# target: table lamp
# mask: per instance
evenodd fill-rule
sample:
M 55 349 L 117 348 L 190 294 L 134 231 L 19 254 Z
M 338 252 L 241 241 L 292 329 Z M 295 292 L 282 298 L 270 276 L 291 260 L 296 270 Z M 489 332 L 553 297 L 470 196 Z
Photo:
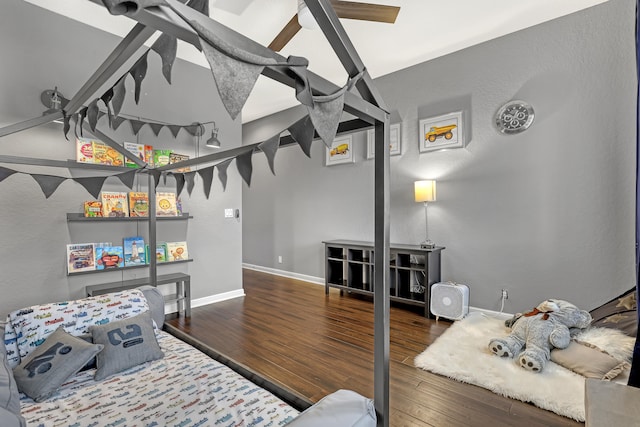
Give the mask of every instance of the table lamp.
M 415 202 L 424 202 L 425 214 L 425 218 L 426 236 L 425 240 L 420 244 L 421 248 L 431 249 L 435 247 L 435 244 L 428 238 L 428 214 L 427 210 L 428 206 L 428 202 L 436 201 L 436 180 L 423 180 L 414 182 Z

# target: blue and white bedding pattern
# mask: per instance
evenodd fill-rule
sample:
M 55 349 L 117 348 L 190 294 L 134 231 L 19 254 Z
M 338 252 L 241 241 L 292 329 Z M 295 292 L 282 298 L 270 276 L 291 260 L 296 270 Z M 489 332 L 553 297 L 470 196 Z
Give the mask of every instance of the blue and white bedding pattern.
M 217 362 L 198 350 L 163 331 L 157 331 L 158 342 L 166 357 L 162 359 L 137 366 L 100 382 L 94 382 L 94 369 L 79 373 L 60 388 L 51 399 L 38 404 L 22 394 L 21 401 L 21 411 L 30 427 L 138 427 L 165 426 L 188 427 L 205 426 L 228 427 L 273 427 L 285 425 L 298 415 L 298 411 L 221 363 Z

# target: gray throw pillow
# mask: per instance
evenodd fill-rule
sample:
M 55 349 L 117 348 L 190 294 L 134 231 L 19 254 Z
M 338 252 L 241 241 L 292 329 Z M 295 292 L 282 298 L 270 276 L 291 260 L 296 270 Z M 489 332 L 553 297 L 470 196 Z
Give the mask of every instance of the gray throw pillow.
M 0 426 L 10 425 L 8 419 L 16 420 L 21 419 L 24 426 L 24 421 L 20 416 L 20 411 L 19 392 L 13 374 L 12 370 L 9 366 L 7 358 L 6 349 L 4 345 L 4 323 L 0 327 L 0 408 L 7 411 L 0 411 Z
M 41 402 L 53 395 L 60 386 L 78 371 L 102 349 L 102 345 L 91 344 L 66 332 L 63 328 L 59 327 L 38 347 L 24 359 L 13 371 L 19 390 L 37 402 Z
M 144 312 L 134 317 L 101 325 L 90 327 L 94 343 L 103 345 L 104 349 L 97 355 L 96 360 L 97 369 L 94 379 L 98 381 L 117 373 L 145 362 L 161 359 L 164 355 L 159 346 L 156 339 L 151 318 L 149 312 Z

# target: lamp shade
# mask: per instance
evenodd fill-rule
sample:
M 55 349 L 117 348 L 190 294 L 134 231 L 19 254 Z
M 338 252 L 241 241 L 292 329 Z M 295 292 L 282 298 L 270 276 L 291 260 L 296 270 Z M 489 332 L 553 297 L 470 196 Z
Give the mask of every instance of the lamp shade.
M 415 181 L 414 185 L 415 197 L 415 202 L 429 202 L 436 201 L 436 180 L 423 180 L 421 181 Z

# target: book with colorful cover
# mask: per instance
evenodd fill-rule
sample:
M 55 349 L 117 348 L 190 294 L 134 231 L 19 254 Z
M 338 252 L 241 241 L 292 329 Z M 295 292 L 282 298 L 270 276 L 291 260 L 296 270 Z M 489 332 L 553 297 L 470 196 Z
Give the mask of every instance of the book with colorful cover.
M 89 139 L 81 138 L 76 138 L 76 161 L 83 163 L 94 163 L 93 152 L 93 141 Z
M 145 151 L 145 160 L 147 163 L 149 167 L 153 168 L 154 166 L 153 146 L 149 145 L 145 145 L 144 147 Z
M 95 248 L 93 243 L 81 243 L 77 244 L 67 244 L 67 270 L 68 274 L 78 272 L 95 270 L 96 268 Z
M 176 198 L 176 194 L 171 192 L 156 192 L 156 216 L 177 216 Z
M 165 243 L 157 243 L 156 248 L 156 262 L 158 263 L 162 263 L 167 261 L 167 256 L 166 247 Z M 145 245 L 145 252 L 147 256 L 147 260 L 151 261 L 150 260 L 149 255 L 149 244 Z
M 148 217 L 149 213 L 149 206 L 148 193 L 144 192 L 129 192 L 129 209 L 130 217 Z
M 139 236 L 133 237 L 125 237 L 123 240 L 124 262 L 124 266 L 144 265 L 147 263 L 145 253 L 145 245 L 143 237 Z
M 170 155 L 170 164 L 173 164 L 181 162 L 186 160 L 190 160 L 188 155 L 180 154 L 172 152 Z M 190 167 L 186 166 L 188 167 L 179 168 L 175 169 L 175 172 L 187 172 L 191 171 Z
M 124 156 L 119 152 L 113 148 L 102 142 L 93 140 L 93 155 L 94 163 L 116 166 L 124 166 Z
M 123 147 L 137 157 L 140 161 L 146 162 L 145 157 L 145 145 L 131 142 L 124 142 Z M 125 158 L 125 166 L 132 168 L 138 168 L 139 166 L 129 158 Z
M 171 262 L 174 261 L 178 261 L 185 260 L 189 259 L 188 254 L 187 242 L 182 241 L 180 242 L 166 242 L 167 256 L 167 261 Z
M 102 208 L 102 201 L 85 201 L 83 204 L 84 217 L 103 217 Z
M 95 252 L 97 270 L 113 269 L 120 268 L 124 267 L 124 252 L 122 246 L 106 246 L 104 247 L 96 247 Z
M 101 195 L 102 209 L 103 217 L 129 217 L 128 200 L 128 196 L 126 192 L 116 192 L 102 191 Z
M 153 163 L 154 167 L 158 167 L 163 166 L 170 164 L 170 156 L 173 150 L 169 149 L 153 149 Z

